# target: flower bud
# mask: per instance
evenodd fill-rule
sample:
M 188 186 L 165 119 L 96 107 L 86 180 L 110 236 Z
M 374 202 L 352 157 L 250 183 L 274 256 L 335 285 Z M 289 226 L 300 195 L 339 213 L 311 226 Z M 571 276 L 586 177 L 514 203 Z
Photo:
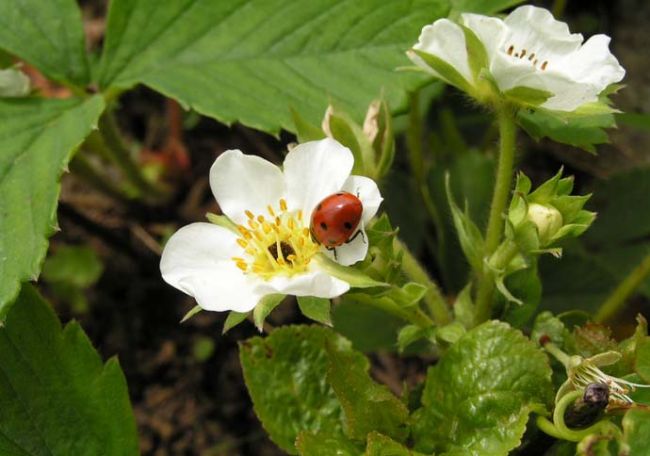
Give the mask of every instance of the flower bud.
M 533 203 L 528 206 L 527 218 L 537 226 L 540 243 L 543 246 L 548 244 L 552 238 L 563 226 L 563 217 L 559 210 L 552 206 Z

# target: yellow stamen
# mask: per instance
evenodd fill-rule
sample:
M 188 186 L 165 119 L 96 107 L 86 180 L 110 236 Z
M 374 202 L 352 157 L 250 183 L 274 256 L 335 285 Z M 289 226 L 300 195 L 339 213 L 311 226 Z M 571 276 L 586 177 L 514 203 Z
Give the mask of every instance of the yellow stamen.
M 250 219 L 254 219 L 254 215 L 251 211 L 247 210 L 245 210 L 245 212 L 246 216 Z
M 282 199 L 281 198 L 279 202 L 280 208 L 283 212 L 286 212 L 287 210 L 287 205 L 286 200 Z

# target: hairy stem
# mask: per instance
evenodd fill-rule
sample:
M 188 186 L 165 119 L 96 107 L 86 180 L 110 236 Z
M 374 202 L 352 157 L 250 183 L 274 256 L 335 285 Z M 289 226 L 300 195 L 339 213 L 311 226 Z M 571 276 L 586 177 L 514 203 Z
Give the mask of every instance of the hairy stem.
M 595 316 L 595 322 L 603 322 L 611 318 L 624 308 L 626 301 L 637 289 L 650 274 L 650 251 L 637 266 L 630 272 L 601 305 Z
M 510 194 L 513 176 L 516 128 L 514 117 L 514 113 L 509 106 L 499 106 L 496 111 L 498 123 L 500 140 L 499 155 L 495 187 L 492 200 L 485 239 L 485 257 L 489 258 L 497 249 L 501 241 L 504 224 L 503 216 Z M 476 302 L 477 312 L 475 322 L 479 324 L 491 318 L 494 290 L 494 276 L 489 270 L 484 270 L 479 279 Z
M 404 272 L 410 279 L 427 287 L 427 292 L 423 298 L 436 324 L 440 326 L 447 324 L 451 321 L 451 317 L 448 306 L 445 299 L 437 285 L 418 261 L 409 250 L 403 242 L 395 239 L 395 248 L 403 253 L 402 260 L 402 268 Z

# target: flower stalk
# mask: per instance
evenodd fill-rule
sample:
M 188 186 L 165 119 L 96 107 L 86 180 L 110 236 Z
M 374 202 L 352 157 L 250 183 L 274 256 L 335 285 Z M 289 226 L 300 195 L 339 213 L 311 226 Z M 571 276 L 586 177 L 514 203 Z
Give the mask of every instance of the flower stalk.
M 509 196 L 513 177 L 515 150 L 516 127 L 515 123 L 514 112 L 511 107 L 506 104 L 497 106 L 496 115 L 498 123 L 500 140 L 498 165 L 495 185 L 486 232 L 485 257 L 489 258 L 496 250 L 500 244 L 503 233 L 504 225 L 503 215 L 505 211 Z M 494 290 L 495 286 L 492 273 L 484 268 L 480 275 L 476 301 L 477 307 L 476 321 L 478 325 L 491 317 Z
M 650 274 L 650 252 L 643 259 L 623 280 L 601 305 L 595 316 L 594 320 L 601 323 L 610 319 L 623 309 L 627 300 Z

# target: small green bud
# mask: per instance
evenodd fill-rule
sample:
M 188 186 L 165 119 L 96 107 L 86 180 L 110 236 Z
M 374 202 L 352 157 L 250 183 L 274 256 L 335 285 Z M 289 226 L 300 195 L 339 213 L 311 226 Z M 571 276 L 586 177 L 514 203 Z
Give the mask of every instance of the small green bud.
M 555 234 L 563 227 L 563 217 L 559 210 L 550 205 L 544 205 L 533 203 L 528 206 L 527 218 L 537 226 L 539 237 L 540 245 L 543 246 L 547 245 Z

